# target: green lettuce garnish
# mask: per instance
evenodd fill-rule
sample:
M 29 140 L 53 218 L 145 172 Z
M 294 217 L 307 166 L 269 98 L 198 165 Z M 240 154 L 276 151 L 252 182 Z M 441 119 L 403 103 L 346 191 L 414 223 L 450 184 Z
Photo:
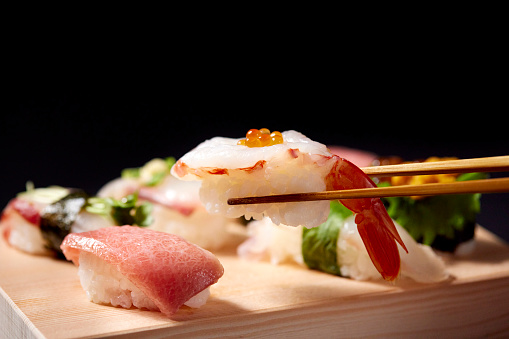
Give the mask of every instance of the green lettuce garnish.
M 408 197 L 390 197 L 382 199 L 391 218 L 397 221 L 401 226 L 405 228 L 416 241 L 433 247 L 442 250 L 449 251 L 453 251 L 459 243 L 473 238 L 475 225 L 476 217 L 480 210 L 480 194 L 462 194 L 460 195 L 438 195 L 416 200 Z M 468 173 L 457 176 L 457 181 L 475 180 L 487 178 L 485 173 Z M 383 186 L 388 186 L 388 183 L 383 183 Z
M 303 228 L 302 251 L 304 262 L 309 268 L 319 270 L 330 274 L 341 275 L 340 268 L 337 261 L 337 242 L 341 226 L 346 218 L 353 213 L 337 201 L 331 201 L 330 206 L 330 212 L 327 221 L 317 227 L 309 229 Z

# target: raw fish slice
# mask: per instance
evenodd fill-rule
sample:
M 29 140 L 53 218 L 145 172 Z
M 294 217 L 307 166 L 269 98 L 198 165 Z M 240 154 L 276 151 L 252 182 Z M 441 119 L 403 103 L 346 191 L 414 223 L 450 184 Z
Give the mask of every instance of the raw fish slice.
M 66 258 L 79 266 L 79 258 L 82 251 L 90 252 L 115 268 L 149 298 L 165 315 L 170 316 L 176 312 L 184 303 L 217 281 L 223 274 L 223 267 L 213 254 L 175 235 L 129 226 L 103 228 L 95 231 L 67 235 L 61 247 Z
M 44 188 L 32 189 L 25 192 L 19 193 L 16 198 L 11 199 L 1 214 L 0 221 L 0 232 L 8 243 L 12 246 L 27 253 L 41 255 L 47 255 L 53 253 L 46 247 L 46 242 L 41 233 L 40 222 L 41 224 L 41 214 L 47 206 L 63 197 L 69 193 L 68 189 L 56 186 Z
M 20 209 L 17 205 L 23 200 L 16 198 L 11 200 L 4 210 L 0 219 L 0 231 L 4 238 L 11 246 L 28 253 L 42 255 L 46 255 L 51 253 L 44 245 L 45 243 L 40 230 L 39 223 L 40 222 L 39 209 L 29 204 L 23 204 L 24 208 Z
M 161 205 L 174 210 L 186 216 L 191 214 L 197 208 L 201 207 L 199 196 L 200 183 L 196 182 L 185 182 L 178 180 L 170 175 L 167 175 L 159 184 L 152 186 L 147 186 L 138 180 L 130 178 L 118 178 L 113 180 L 105 185 L 98 191 L 97 196 L 102 197 L 111 197 L 116 199 L 120 199 L 127 195 L 138 191 L 138 199 L 147 201 Z

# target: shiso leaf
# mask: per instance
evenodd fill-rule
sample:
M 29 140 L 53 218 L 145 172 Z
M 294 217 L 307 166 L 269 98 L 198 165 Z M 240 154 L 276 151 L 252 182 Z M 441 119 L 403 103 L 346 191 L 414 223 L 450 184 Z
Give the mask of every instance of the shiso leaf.
M 337 242 L 339 235 L 340 229 L 345 219 L 353 213 L 337 201 L 331 201 L 331 209 L 327 221 L 317 227 L 309 229 L 303 228 L 302 251 L 304 262 L 309 268 L 319 270 L 330 274 L 341 275 L 340 267 L 337 261 Z
M 401 226 L 405 228 L 416 241 L 444 251 L 454 251 L 458 244 L 473 238 L 476 219 L 476 215 L 480 212 L 480 194 L 462 194 L 460 195 L 439 195 L 417 200 L 406 197 L 394 197 L 382 198 L 390 217 L 397 221 Z M 461 181 L 482 179 L 488 176 L 484 173 L 469 173 L 458 176 L 457 181 Z M 384 182 L 382 186 L 388 186 L 388 182 Z

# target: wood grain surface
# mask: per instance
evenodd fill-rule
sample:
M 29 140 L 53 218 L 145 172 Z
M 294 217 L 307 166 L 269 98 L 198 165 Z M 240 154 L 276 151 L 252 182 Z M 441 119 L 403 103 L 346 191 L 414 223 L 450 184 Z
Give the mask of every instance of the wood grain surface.
M 183 307 L 170 319 L 158 312 L 135 309 L 123 309 L 89 302 L 79 283 L 76 267 L 69 263 L 45 257 L 27 255 L 9 247 L 4 241 L 0 241 L 0 338 L 145 337 L 149 338 L 174 337 L 270 337 L 274 336 L 297 337 L 323 336 L 344 337 L 454 337 L 509 336 L 509 247 L 483 228 L 477 228 L 475 251 L 466 257 L 444 257 L 452 279 L 444 283 L 427 285 L 401 279 L 394 284 L 378 281 L 355 281 L 305 269 L 294 265 L 274 266 L 268 263 L 254 263 L 237 259 L 234 249 L 238 239 L 228 248 L 216 254 L 225 267 L 225 275 L 211 289 L 211 295 L 206 305 L 198 309 Z

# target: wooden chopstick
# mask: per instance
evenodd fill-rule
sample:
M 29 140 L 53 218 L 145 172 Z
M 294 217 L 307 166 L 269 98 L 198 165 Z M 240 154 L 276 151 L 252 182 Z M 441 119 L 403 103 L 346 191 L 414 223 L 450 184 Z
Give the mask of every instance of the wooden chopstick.
M 432 195 L 478 193 L 490 193 L 509 192 L 509 178 L 499 178 L 445 183 L 441 183 L 417 185 L 409 185 L 374 188 L 367 188 L 331 191 L 289 194 L 253 197 L 233 198 L 228 199 L 228 205 L 272 203 L 343 199 L 393 197 L 402 196 Z M 423 175 L 436 174 L 482 172 L 509 171 L 509 156 L 500 156 L 496 157 L 480 158 L 433 162 L 415 163 L 396 165 L 366 167 L 361 169 L 368 175 L 377 176 Z
M 454 160 L 431 162 L 412 163 L 404 164 L 380 166 L 374 166 L 361 168 L 365 173 L 371 176 L 393 176 L 416 175 L 444 174 L 453 173 L 491 172 L 505 171 L 509 171 L 509 156 L 496 156 L 494 157 L 478 158 Z
M 343 199 L 368 198 L 394 197 L 401 196 L 412 196 L 454 194 L 479 193 L 492 193 L 509 192 L 509 178 L 498 178 L 494 179 L 490 179 L 463 181 L 448 183 L 440 183 L 416 185 L 408 185 L 373 188 L 369 188 L 342 190 L 318 192 L 287 194 L 254 197 L 234 198 L 228 199 L 228 205 L 271 203 L 298 202 L 305 201 L 330 200 Z

